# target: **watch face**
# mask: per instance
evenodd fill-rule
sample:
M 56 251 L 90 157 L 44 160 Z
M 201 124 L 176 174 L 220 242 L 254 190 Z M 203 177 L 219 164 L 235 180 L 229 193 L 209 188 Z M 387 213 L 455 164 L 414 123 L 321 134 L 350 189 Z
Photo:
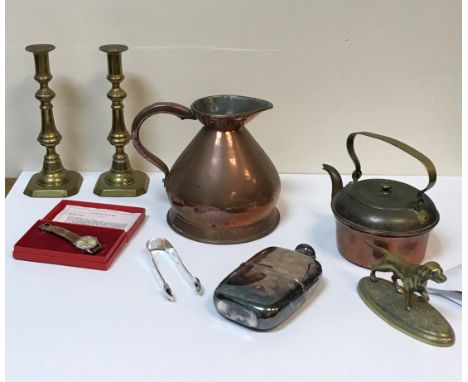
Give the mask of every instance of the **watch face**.
M 93 236 L 83 236 L 74 243 L 76 247 L 82 250 L 86 250 L 91 249 L 95 247 L 99 244 L 99 242 L 97 238 Z

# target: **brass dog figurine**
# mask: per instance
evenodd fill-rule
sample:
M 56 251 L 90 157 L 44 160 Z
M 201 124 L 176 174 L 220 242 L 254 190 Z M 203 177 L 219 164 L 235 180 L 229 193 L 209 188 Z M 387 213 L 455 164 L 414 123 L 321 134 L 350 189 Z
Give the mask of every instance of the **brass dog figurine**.
M 404 259 L 377 245 L 367 242 L 373 250 L 373 254 L 379 260 L 372 270 L 369 276 L 361 278 L 357 287 L 359 295 L 366 305 L 370 309 L 382 319 L 400 331 L 416 339 L 435 346 L 452 346 L 455 341 L 455 334 L 449 322 L 428 302 L 429 298 L 426 289 L 427 280 L 432 280 L 438 283 L 443 282 L 447 279 L 438 263 L 431 261 L 421 265 L 411 264 Z M 376 276 L 376 272 L 392 272 L 391 281 Z M 412 294 L 417 294 L 418 299 L 412 298 Z
M 427 302 L 430 299 L 426 290 L 427 281 L 430 280 L 440 283 L 445 282 L 447 279 L 441 267 L 437 262 L 431 261 L 421 265 L 413 264 L 383 248 L 368 242 L 366 243 L 375 250 L 374 256 L 380 257 L 380 260 L 373 268 L 370 275 L 370 279 L 375 282 L 379 279 L 375 275 L 376 272 L 392 272 L 392 281 L 397 292 L 405 295 L 405 306 L 407 311 L 411 310 L 411 295 L 418 292 L 421 301 Z M 397 281 L 401 279 L 402 285 Z

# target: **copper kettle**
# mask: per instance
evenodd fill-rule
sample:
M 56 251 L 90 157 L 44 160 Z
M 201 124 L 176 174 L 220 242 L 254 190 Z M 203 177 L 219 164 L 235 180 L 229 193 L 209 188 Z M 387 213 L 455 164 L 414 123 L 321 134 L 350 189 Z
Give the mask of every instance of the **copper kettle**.
M 436 169 L 432 161 L 426 156 L 412 147 L 393 138 L 369 132 L 357 132 L 349 135 L 346 144 L 348 152 L 355 166 L 351 182 L 344 186 L 339 172 L 331 166 L 324 163 L 323 167 L 330 175 L 332 182 L 331 207 L 336 219 L 337 243 L 340 253 L 348 260 L 363 267 L 372 268 L 378 261 L 381 255 L 368 245 L 368 242 L 377 245 L 397 254 L 410 262 L 420 264 L 424 257 L 430 232 L 437 224 L 439 220 L 439 214 L 433 202 L 426 193 L 436 182 Z M 394 180 L 384 179 L 371 179 L 359 180 L 362 175 L 361 165 L 354 149 L 354 141 L 357 134 L 386 142 L 402 150 L 421 162 L 428 172 L 429 182 L 425 188 L 420 190 L 408 184 Z
M 239 243 L 254 240 L 267 235 L 277 226 L 280 217 L 276 205 L 280 191 L 280 181 L 278 172 L 269 158 L 245 127 L 258 114 L 273 107 L 270 102 L 250 97 L 231 95 L 218 95 L 201 98 L 193 102 L 190 108 L 175 103 L 163 102 L 155 103 L 145 108 L 135 117 L 132 127 L 132 137 L 135 148 L 144 157 L 160 169 L 165 174 L 164 185 L 172 206 L 167 215 L 167 222 L 176 232 L 193 240 L 212 243 Z M 148 150 L 140 141 L 139 134 L 141 125 L 148 117 L 161 113 L 173 114 L 181 119 L 197 119 L 204 124 L 202 128 L 180 155 L 170 170 L 164 162 Z

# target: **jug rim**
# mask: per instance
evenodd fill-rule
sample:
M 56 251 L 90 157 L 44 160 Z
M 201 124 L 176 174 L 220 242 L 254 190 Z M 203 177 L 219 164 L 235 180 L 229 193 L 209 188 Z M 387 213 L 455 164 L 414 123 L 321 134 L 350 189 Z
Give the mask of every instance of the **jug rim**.
M 259 113 L 266 110 L 273 108 L 273 104 L 271 102 L 258 98 L 248 96 L 225 94 L 220 94 L 216 95 L 206 96 L 198 99 L 193 102 L 190 107 L 195 114 L 203 116 L 209 116 L 217 119 L 238 117 L 239 116 L 245 116 Z M 226 103 L 227 100 L 232 101 L 238 101 L 238 105 L 228 105 L 232 107 L 239 107 L 238 111 L 236 109 L 229 111 L 222 112 L 206 110 L 209 106 L 214 104 L 214 101 L 218 101 L 219 99 L 218 106 L 223 106 L 222 103 Z

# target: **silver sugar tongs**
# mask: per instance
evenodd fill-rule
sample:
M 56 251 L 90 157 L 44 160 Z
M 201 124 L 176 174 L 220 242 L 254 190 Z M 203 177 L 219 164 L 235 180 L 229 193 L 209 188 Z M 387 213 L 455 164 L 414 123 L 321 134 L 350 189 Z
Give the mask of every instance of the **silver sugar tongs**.
M 175 297 L 168 283 L 166 282 L 158 268 L 156 260 L 156 256 L 157 252 L 163 252 L 168 253 L 176 264 L 180 272 L 181 272 L 194 288 L 197 294 L 202 295 L 203 293 L 203 289 L 199 279 L 191 274 L 184 265 L 176 250 L 168 240 L 163 238 L 154 238 L 147 241 L 146 245 L 149 252 L 156 272 L 154 274 L 159 283 L 166 298 L 171 301 L 175 301 Z

